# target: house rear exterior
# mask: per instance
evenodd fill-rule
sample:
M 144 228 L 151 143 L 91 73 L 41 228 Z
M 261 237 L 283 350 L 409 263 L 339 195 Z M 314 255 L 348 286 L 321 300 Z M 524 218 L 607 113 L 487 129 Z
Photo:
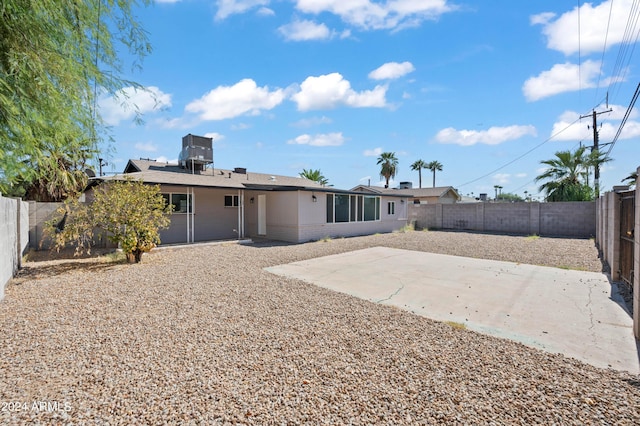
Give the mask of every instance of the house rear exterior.
M 253 173 L 243 168 L 227 169 L 211 168 L 212 158 L 207 157 L 212 140 L 187 134 L 183 140 L 183 148 L 179 164 L 162 163 L 151 160 L 130 160 L 122 174 L 96 179 L 101 180 L 119 180 L 131 178 L 150 184 L 158 184 L 165 199 L 174 206 L 170 227 L 160 232 L 162 244 L 173 244 L 258 237 L 296 243 L 322 239 L 328 237 L 334 238 L 391 232 L 402 228 L 407 224 L 408 210 L 408 196 L 400 194 L 375 194 L 366 191 L 343 190 L 327 187 L 305 178 Z

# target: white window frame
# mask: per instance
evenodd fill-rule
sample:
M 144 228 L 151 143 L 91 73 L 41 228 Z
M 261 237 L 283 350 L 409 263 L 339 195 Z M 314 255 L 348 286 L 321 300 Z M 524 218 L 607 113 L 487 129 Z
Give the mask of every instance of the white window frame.
M 225 208 L 235 208 L 239 207 L 239 197 L 238 195 L 230 194 L 225 194 L 223 203 Z M 231 205 L 227 205 L 227 197 L 231 197 Z

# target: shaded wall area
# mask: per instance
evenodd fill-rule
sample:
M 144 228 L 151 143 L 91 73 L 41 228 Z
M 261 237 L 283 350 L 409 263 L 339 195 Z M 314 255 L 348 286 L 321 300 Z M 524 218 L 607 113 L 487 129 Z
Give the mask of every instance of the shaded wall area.
M 21 200 L 12 198 L 8 198 L 0 196 L 0 300 L 4 299 L 4 290 L 7 283 L 12 279 L 14 275 L 21 266 L 22 260 L 22 256 L 26 250 L 29 244 L 29 205 Z

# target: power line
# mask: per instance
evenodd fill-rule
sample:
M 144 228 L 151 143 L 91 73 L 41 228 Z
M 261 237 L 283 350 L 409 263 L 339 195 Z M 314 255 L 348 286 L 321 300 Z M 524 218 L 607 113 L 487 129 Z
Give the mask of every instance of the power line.
M 485 178 L 496 172 L 501 170 L 506 167 L 512 164 L 518 160 L 524 157 L 548 142 L 565 131 L 581 119 L 578 118 L 561 130 L 552 135 L 548 138 L 539 144 L 535 146 L 521 155 L 515 158 L 507 163 L 492 171 L 484 175 L 456 187 L 458 188 L 462 187 L 480 180 Z
M 617 131 L 617 132 L 609 146 L 606 156 L 608 157 L 610 153 L 618 139 L 626 122 L 632 111 L 634 106 L 637 99 L 640 94 L 640 83 L 639 83 L 632 98 L 630 103 Z
M 640 16 L 640 0 L 634 0 L 629 13 L 625 29 L 611 77 L 608 89 L 608 92 L 612 94 L 612 99 L 617 96 L 619 89 L 619 84 L 614 94 L 613 88 L 618 82 L 623 81 L 625 76 L 628 71 L 628 65 L 631 59 L 636 42 L 640 33 L 636 31 L 636 30 Z
M 601 57 L 600 70 L 598 76 L 598 80 L 596 86 L 596 92 L 595 97 L 597 100 L 598 92 L 600 87 L 600 83 L 604 64 L 604 59 L 607 46 L 609 30 L 610 30 L 610 26 L 613 7 L 613 0 L 610 0 L 610 7 L 606 30 L 604 43 Z M 607 102 L 608 105 L 608 99 Z

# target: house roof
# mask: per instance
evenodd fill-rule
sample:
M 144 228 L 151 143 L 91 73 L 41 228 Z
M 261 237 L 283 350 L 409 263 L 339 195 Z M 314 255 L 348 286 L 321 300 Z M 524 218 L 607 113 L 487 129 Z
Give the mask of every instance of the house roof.
M 386 188 L 374 186 L 359 185 L 351 190 L 365 191 L 382 194 L 394 194 L 417 198 L 426 197 L 437 197 L 439 198 L 445 196 L 451 191 L 457 198 L 459 201 L 460 196 L 455 188 L 450 186 L 442 187 L 418 188 L 406 188 L 402 189 Z
M 248 187 L 264 186 L 274 188 L 307 189 L 324 189 L 324 186 L 314 181 L 305 178 L 249 172 L 238 169 L 233 170 L 225 169 L 206 169 L 205 171 L 193 173 L 188 169 L 183 168 L 178 165 L 150 160 L 129 160 L 123 173 L 107 177 L 102 177 L 103 180 L 119 180 L 128 177 L 149 183 L 169 185 L 215 187 L 244 189 Z
M 128 177 L 148 183 L 167 185 L 208 187 L 236 189 L 256 189 L 274 191 L 308 190 L 320 192 L 355 193 L 362 194 L 362 191 L 348 191 L 325 186 L 306 178 L 250 172 L 243 169 L 208 169 L 202 172 L 194 173 L 178 165 L 150 160 L 129 160 L 123 173 L 107 177 L 95 178 L 97 180 L 121 180 Z M 403 194 L 387 194 L 395 196 L 407 196 Z

